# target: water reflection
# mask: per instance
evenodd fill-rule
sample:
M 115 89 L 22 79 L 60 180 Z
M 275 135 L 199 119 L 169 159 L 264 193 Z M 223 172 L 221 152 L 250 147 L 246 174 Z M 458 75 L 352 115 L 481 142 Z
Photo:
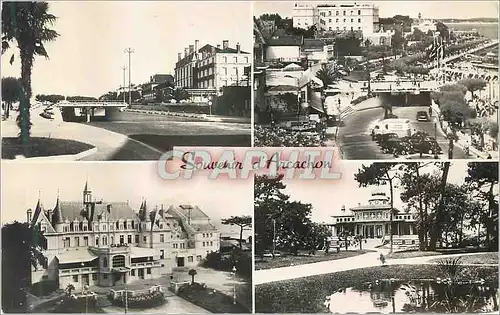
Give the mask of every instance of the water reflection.
M 454 313 L 463 312 L 498 312 L 498 302 L 497 289 L 483 284 L 445 284 L 427 280 L 421 281 L 390 281 L 386 280 L 363 284 L 358 288 L 349 288 L 343 289 L 327 297 L 324 305 L 333 313 L 380 313 L 387 314 L 392 313 L 425 312 Z

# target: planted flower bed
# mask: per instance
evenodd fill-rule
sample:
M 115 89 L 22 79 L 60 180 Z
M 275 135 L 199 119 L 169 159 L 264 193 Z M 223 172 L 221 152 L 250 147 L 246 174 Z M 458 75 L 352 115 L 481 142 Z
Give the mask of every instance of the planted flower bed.
M 326 137 L 324 132 L 319 133 L 317 132 L 310 132 L 292 131 L 277 127 L 271 127 L 255 126 L 254 133 L 254 145 L 257 147 L 314 147 L 325 146 L 324 142 Z
M 133 296 L 129 293 L 127 297 L 127 303 L 129 308 L 151 308 L 163 305 L 166 301 L 165 297 L 163 292 L 157 291 L 152 292 L 139 295 Z M 114 299 L 111 294 L 108 297 L 112 304 L 117 306 L 124 307 L 125 305 L 125 298 L 124 294 L 121 298 Z
M 233 298 L 217 290 L 209 288 L 204 284 L 197 283 L 182 285 L 177 294 L 183 298 L 194 304 L 207 310 L 212 313 L 251 313 L 251 311 L 238 302 L 234 304 Z

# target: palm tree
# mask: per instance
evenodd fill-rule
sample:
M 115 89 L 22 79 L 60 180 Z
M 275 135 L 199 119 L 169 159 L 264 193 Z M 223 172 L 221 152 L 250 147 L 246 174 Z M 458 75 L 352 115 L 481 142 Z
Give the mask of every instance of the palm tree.
M 56 17 L 48 12 L 50 5 L 46 2 L 4 2 L 2 9 L 2 53 L 9 49 L 12 42 L 16 41 L 21 61 L 21 81 L 24 94 L 21 98 L 20 103 L 20 112 L 17 119 L 21 139 L 25 145 L 25 155 L 27 148 L 27 142 L 29 138 L 31 125 L 30 118 L 30 99 L 32 94 L 31 83 L 31 77 L 33 64 L 36 56 L 42 56 L 48 59 L 48 54 L 43 43 L 54 41 L 59 35 L 56 31 L 48 28 L 55 23 Z M 14 58 L 14 53 L 10 60 L 12 65 Z
M 5 114 L 5 118 L 9 118 L 9 111 L 12 106 L 12 103 L 20 101 L 20 95 L 22 91 L 22 86 L 20 80 L 16 78 L 12 77 L 6 77 L 2 79 L 2 101 L 6 102 Z
M 194 279 L 196 274 L 197 276 L 197 271 L 194 269 L 190 269 L 188 272 L 188 273 L 192 278 L 192 283 L 190 284 L 194 284 Z
M 323 85 L 323 90 L 327 88 L 330 84 L 334 83 L 340 76 L 339 72 L 336 70 L 334 66 L 327 64 L 323 64 L 320 69 L 316 72 L 316 77 L 320 79 L 322 81 Z M 327 112 L 325 107 L 325 103 L 323 100 L 322 104 L 324 113 L 326 114 Z

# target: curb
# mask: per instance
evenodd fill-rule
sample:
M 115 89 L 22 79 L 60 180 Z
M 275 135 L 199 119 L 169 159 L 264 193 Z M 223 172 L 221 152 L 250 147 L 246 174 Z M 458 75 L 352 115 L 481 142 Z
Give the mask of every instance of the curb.
M 77 154 L 69 155 L 62 155 L 50 156 L 36 157 L 26 158 L 18 156 L 13 160 L 20 161 L 30 162 L 35 161 L 33 162 L 42 161 L 77 161 L 96 153 L 97 151 L 97 147 L 94 147 L 94 148 L 81 152 Z

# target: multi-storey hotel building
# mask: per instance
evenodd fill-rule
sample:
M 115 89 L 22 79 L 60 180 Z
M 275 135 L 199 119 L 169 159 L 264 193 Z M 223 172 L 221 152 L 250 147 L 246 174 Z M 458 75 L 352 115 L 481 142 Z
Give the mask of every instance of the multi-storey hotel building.
M 224 40 L 221 45 L 212 46 L 208 44 L 200 48 L 198 46 L 200 41 L 196 40 L 194 45 L 190 45 L 184 52 L 184 57 L 181 52 L 178 55 L 178 60 L 175 67 L 175 83 L 177 87 L 181 87 L 187 89 L 199 89 L 220 92 L 224 86 L 248 86 L 249 82 L 250 68 L 251 63 L 250 54 L 241 50 L 239 42 L 236 44 L 236 48 L 229 48 L 229 40 Z
M 379 30 L 379 8 L 372 4 L 364 4 L 354 3 L 350 4 L 344 3 L 340 4 L 323 4 L 319 5 L 297 4 L 294 5 L 292 18 L 294 27 L 299 28 L 307 29 L 314 25 L 320 30 L 327 31 L 360 31 L 364 34 L 371 34 Z
M 37 227 L 43 234 L 43 253 L 46 258 L 43 266 L 32 269 L 32 284 L 45 281 L 57 281 L 62 289 L 71 284 L 78 288 L 87 285 L 112 286 L 116 284 L 141 279 L 153 279 L 172 272 L 173 267 L 195 266 L 207 257 L 208 253 L 218 251 L 220 247 L 219 231 L 210 223 L 210 218 L 198 207 L 189 205 L 171 206 L 165 210 L 162 206 L 149 210 L 145 199 L 137 212 L 126 202 L 105 202 L 94 199 L 87 183 L 83 191 L 82 201 L 74 202 L 61 201 L 58 195 L 54 209 L 45 210 L 39 200 L 35 210 L 27 209 L 27 220 L 33 227 Z

